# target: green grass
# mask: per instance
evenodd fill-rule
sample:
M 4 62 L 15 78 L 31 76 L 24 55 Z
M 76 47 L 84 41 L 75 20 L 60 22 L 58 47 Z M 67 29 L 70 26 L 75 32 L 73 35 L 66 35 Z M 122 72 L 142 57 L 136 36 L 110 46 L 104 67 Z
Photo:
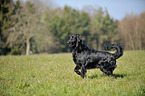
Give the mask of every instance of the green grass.
M 66 96 L 64 95 L 73 96 L 141 96 L 145 95 L 145 51 L 125 51 L 123 56 L 119 59 L 117 61 L 117 67 L 114 72 L 117 78 L 113 78 L 109 77 L 104 74 L 98 69 L 88 70 L 88 71 L 84 80 L 73 71 L 75 64 L 73 63 L 72 56 L 70 53 L 64 54 L 32 55 L 28 56 L 0 56 L 0 96 L 6 95 L 9 96 L 19 96 L 23 95 L 34 96 L 45 96 L 43 95 L 52 96 Z

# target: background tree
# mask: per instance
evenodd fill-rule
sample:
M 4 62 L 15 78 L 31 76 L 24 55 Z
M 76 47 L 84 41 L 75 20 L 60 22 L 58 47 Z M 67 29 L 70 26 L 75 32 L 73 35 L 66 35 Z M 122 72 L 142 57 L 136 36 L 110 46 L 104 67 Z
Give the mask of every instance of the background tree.
M 92 39 L 93 42 L 95 39 L 96 43 L 97 48 L 96 46 L 96 48 L 100 49 L 99 50 L 103 49 L 101 48 L 104 47 L 105 44 L 109 44 L 113 43 L 118 40 L 119 40 L 119 35 L 118 37 L 117 29 L 118 21 L 113 20 L 109 15 L 108 10 L 107 12 L 107 8 L 104 12 L 102 9 L 103 8 L 98 8 L 100 9 L 96 10 L 96 14 L 94 14 L 94 17 L 92 21 L 92 28 L 91 28 L 93 33 L 91 34 L 93 34 L 92 37 L 93 41 Z
M 89 33 L 89 25 L 90 19 L 89 15 L 85 12 L 80 12 L 77 10 L 71 8 L 67 6 L 65 6 L 64 11 L 64 13 L 62 15 L 56 16 L 52 19 L 51 26 L 51 31 L 57 39 L 56 39 L 57 41 L 56 42 L 59 47 L 59 51 L 65 52 L 69 49 L 67 45 L 68 44 L 66 44 L 70 34 L 73 33 L 78 33 L 83 35 L 86 36 L 86 37 L 82 38 L 85 40 L 86 39 L 87 41 L 87 33 L 88 35 Z
M 126 48 L 126 49 L 141 50 L 145 48 L 144 46 L 145 42 L 144 44 L 145 38 L 144 40 L 145 32 L 145 31 L 143 27 L 145 25 L 144 21 L 145 23 L 145 14 L 144 12 L 141 14 L 139 15 L 141 16 L 137 16 L 137 15 L 133 13 L 126 15 L 126 16 L 123 20 L 119 22 L 118 28 L 120 33 L 122 43 L 123 43 Z
M 145 27 L 144 29 L 145 23 L 145 11 L 141 13 L 138 20 L 138 24 L 137 28 L 138 26 L 137 30 L 139 31 L 136 31 L 140 33 L 138 33 L 138 37 L 139 49 L 141 50 L 145 49 L 145 37 L 144 39 L 145 35 Z
M 6 43 L 7 41 L 7 36 L 6 29 L 9 28 L 9 24 L 7 23 L 11 22 L 10 16 L 14 13 L 14 8 L 15 8 L 12 0 L 0 0 L 0 55 L 6 54 L 10 51 L 10 47 L 9 49 Z
M 22 50 L 26 49 L 26 55 L 29 55 L 30 49 L 30 42 L 33 38 L 35 35 L 39 35 L 38 32 L 38 31 L 40 28 L 39 24 L 41 23 L 39 21 L 40 17 L 39 19 L 40 12 L 38 12 L 38 9 L 29 1 L 27 1 L 25 5 L 22 6 L 22 8 L 17 9 L 16 14 L 11 17 L 13 20 L 14 21 L 10 24 L 13 26 L 9 29 L 10 34 L 9 34 L 7 43 L 9 44 L 9 48 L 10 47 L 16 51 L 18 51 L 15 49 L 24 49 Z M 26 47 L 25 45 L 26 43 Z
M 133 14 L 128 14 L 123 20 L 119 21 L 115 20 L 111 18 L 107 10 L 103 10 L 103 8 L 97 6 L 93 7 L 87 6 L 82 10 L 74 9 L 68 6 L 66 6 L 63 8 L 58 7 L 54 7 L 54 3 L 49 0 L 47 0 L 48 5 L 39 0 L 32 0 L 21 2 L 21 0 L 14 1 L 10 0 L 1 0 L 0 3 L 0 55 L 5 54 L 26 54 L 28 55 L 31 50 L 33 54 L 34 53 L 43 53 L 66 52 L 70 50 L 67 44 L 66 44 L 70 34 L 74 33 L 78 33 L 82 35 L 83 41 L 90 47 L 96 49 L 102 50 L 106 44 L 110 44 L 115 42 L 120 43 L 120 42 L 128 49 L 140 50 L 145 49 L 145 38 L 144 40 L 145 32 L 144 28 L 145 24 L 145 12 L 139 15 Z

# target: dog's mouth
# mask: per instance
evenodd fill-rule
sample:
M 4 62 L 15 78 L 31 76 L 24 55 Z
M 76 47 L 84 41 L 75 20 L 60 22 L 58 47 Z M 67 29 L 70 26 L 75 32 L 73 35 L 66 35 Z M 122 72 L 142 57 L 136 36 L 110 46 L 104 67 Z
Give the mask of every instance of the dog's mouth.
M 75 46 L 75 44 L 73 44 L 69 43 L 71 44 L 67 44 L 71 47 Z
M 69 47 L 74 47 L 75 45 L 75 43 L 68 41 L 67 43 Z

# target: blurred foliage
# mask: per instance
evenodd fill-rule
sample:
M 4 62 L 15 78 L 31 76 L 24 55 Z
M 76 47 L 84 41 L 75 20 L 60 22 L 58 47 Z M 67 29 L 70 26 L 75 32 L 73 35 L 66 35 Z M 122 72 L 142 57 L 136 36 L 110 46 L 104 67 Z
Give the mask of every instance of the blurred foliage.
M 13 14 L 15 9 L 13 4 L 12 0 L 0 0 L 0 55 L 4 55 L 8 53 L 9 51 L 10 53 L 10 47 L 9 49 L 7 45 L 6 44 L 7 38 L 6 29 L 10 26 L 8 24 L 11 20 L 10 21 L 10 16 Z
M 89 27 L 90 19 L 88 14 L 84 12 L 80 12 L 77 10 L 69 8 L 71 7 L 65 6 L 63 14 L 59 15 L 60 16 L 56 15 L 51 21 L 51 25 L 50 30 L 53 34 L 53 35 L 57 37 L 56 42 L 54 42 L 58 47 L 59 45 L 59 52 L 64 52 L 68 50 L 69 49 L 67 45 L 67 40 L 69 39 L 69 35 L 73 33 L 77 33 L 82 34 L 82 35 L 87 36 L 88 35 L 90 30 L 89 31 Z M 86 38 L 88 37 L 85 37 L 84 41 Z
M 121 43 L 125 45 L 124 46 L 126 47 L 126 49 L 138 50 L 142 50 L 145 49 L 145 27 L 144 29 L 145 23 L 145 12 L 142 12 L 139 16 L 135 14 L 131 13 L 126 15 L 124 19 L 123 20 L 119 22 L 118 29 L 121 39 Z
M 81 34 L 84 42 L 90 47 L 96 49 L 102 50 L 106 44 L 116 43 L 120 43 L 124 45 L 126 49 L 132 49 L 136 50 L 141 49 L 139 50 L 145 49 L 145 38 L 144 40 L 145 32 L 144 28 L 145 24 L 145 12 L 139 15 L 134 15 L 130 14 L 126 16 L 123 20 L 119 21 L 115 20 L 111 18 L 106 8 L 104 11 L 101 7 L 91 8 L 91 6 L 85 7 L 85 10 L 80 10 L 74 9 L 66 5 L 64 8 L 54 8 L 53 4 L 50 0 L 51 5 L 47 5 L 39 0 L 33 1 L 35 0 L 30 0 L 25 2 L 21 2 L 20 0 L 15 1 L 11 0 L 2 0 L 0 3 L 0 55 L 13 54 L 17 55 L 20 54 L 25 54 L 29 55 L 29 53 L 48 53 L 67 52 L 71 50 L 67 44 L 67 41 L 72 33 L 77 33 Z
M 102 9 L 103 8 L 100 8 L 96 11 L 98 11 L 97 14 L 94 14 L 94 19 L 92 21 L 92 29 L 91 27 L 93 34 L 92 32 L 92 37 L 93 41 L 96 40 L 96 42 L 97 42 L 95 46 L 97 46 L 97 47 L 100 51 L 102 48 L 102 46 L 103 48 L 105 44 L 110 44 L 118 41 L 119 39 L 118 32 L 117 34 L 117 29 L 118 21 L 117 20 L 113 20 L 112 17 L 111 19 L 107 10 L 107 8 L 104 12 Z

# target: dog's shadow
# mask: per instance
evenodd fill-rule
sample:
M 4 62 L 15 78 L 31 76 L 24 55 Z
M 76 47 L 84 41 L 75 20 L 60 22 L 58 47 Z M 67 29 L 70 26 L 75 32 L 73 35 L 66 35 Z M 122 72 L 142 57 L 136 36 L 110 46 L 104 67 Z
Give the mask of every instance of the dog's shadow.
M 112 75 L 116 78 L 123 78 L 127 76 L 127 74 L 114 74 Z
M 113 78 L 123 78 L 127 76 L 127 74 L 113 74 Z M 98 76 L 96 73 L 95 75 L 89 76 L 88 77 L 88 78 L 93 79 L 97 78 Z M 103 74 L 102 77 L 106 76 L 105 77 L 108 75 Z

